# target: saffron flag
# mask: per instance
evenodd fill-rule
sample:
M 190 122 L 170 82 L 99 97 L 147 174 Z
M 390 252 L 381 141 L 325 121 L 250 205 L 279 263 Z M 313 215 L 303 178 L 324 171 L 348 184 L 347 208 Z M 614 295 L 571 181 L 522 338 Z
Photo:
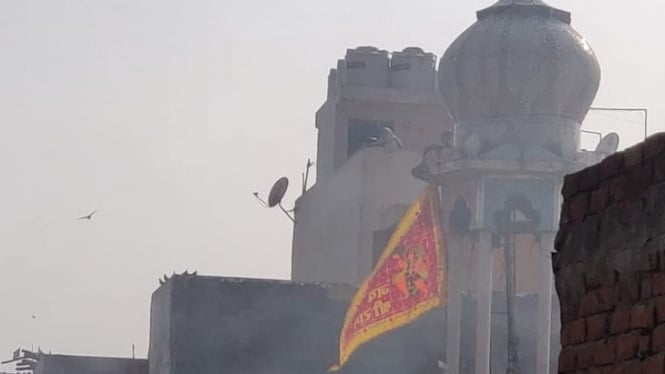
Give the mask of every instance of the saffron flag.
M 412 205 L 400 221 L 372 272 L 363 283 L 355 295 L 348 309 L 340 335 L 339 350 L 339 363 L 329 370 L 336 371 L 346 364 L 352 353 L 361 345 L 387 332 L 408 324 L 446 301 L 445 272 L 445 250 L 440 232 L 438 201 L 437 192 L 435 186 L 429 186 Z

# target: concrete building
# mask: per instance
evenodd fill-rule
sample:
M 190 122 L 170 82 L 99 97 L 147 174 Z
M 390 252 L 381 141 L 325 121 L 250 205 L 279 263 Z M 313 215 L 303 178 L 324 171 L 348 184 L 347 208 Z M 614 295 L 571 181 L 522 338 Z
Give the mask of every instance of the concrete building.
M 44 353 L 18 349 L 14 354 L 14 359 L 2 363 L 16 363 L 16 372 L 40 374 L 148 374 L 148 362 L 146 359 L 80 356 Z
M 148 374 L 148 361 L 143 359 L 98 357 L 59 355 L 42 355 L 35 374 Z
M 369 273 L 380 250 L 386 240 L 386 233 L 425 185 L 410 175 L 410 169 L 419 162 L 424 147 L 439 137 L 445 129 L 452 129 L 452 121 L 437 89 L 435 65 L 437 57 L 418 48 L 409 48 L 391 54 L 373 47 L 362 47 L 347 50 L 345 59 L 338 61 L 337 68 L 331 70 L 328 81 L 328 98 L 316 114 L 316 127 L 318 131 L 317 183 L 296 202 L 296 221 L 293 243 L 292 280 L 357 284 Z M 401 145 L 374 146 L 388 127 L 399 138 Z
M 154 293 L 152 297 L 149 358 L 150 374 L 228 373 L 233 374 L 324 374 L 338 360 L 338 339 L 347 306 L 355 291 L 355 287 L 333 284 L 175 275 Z M 441 313 L 433 313 L 394 335 L 386 336 L 362 348 L 343 370 L 347 374 L 376 373 L 396 374 L 409 373 L 439 373 L 437 362 L 442 358 L 443 320 Z

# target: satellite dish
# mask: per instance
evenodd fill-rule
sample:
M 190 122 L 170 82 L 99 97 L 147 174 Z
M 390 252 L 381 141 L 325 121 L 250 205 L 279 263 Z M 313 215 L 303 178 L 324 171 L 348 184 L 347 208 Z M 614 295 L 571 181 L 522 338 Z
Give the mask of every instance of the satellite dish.
M 618 134 L 614 133 L 610 133 L 601 139 L 595 151 L 598 153 L 609 154 L 616 152 L 618 148 L 620 140 Z
M 282 177 L 276 181 L 272 187 L 268 197 L 268 207 L 274 207 L 280 204 L 287 190 L 289 182 L 287 177 Z

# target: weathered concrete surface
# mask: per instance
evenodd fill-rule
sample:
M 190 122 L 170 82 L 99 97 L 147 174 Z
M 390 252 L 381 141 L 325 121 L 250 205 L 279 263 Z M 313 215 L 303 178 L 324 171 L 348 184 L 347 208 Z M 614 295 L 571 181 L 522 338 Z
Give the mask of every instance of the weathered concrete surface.
M 374 234 L 397 222 L 406 209 L 424 188 L 424 183 L 412 177 L 409 172 L 421 156 L 420 152 L 401 150 L 389 152 L 382 148 L 366 148 L 358 151 L 324 183 L 318 183 L 296 201 L 296 224 L 294 230 L 292 262 L 292 277 L 295 281 L 341 283 L 357 285 L 370 273 L 377 259 L 374 252 L 376 244 Z
M 563 349 L 559 359 L 559 373 L 591 372 L 596 373 L 665 373 L 665 134 L 661 133 L 648 138 L 644 143 L 611 156 L 599 164 L 566 177 L 563 190 L 564 200 L 554 262 L 557 290 L 561 303 L 561 340 Z
M 309 282 L 314 281 L 358 284 L 370 273 L 376 259 L 373 252 L 382 240 L 373 239 L 398 221 L 403 211 L 421 192 L 424 184 L 411 176 L 410 171 L 418 162 L 425 146 L 439 141 L 442 132 L 452 129 L 452 120 L 440 94 L 436 90 L 435 56 L 418 48 L 409 48 L 391 54 L 373 47 L 360 47 L 347 50 L 346 56 L 331 70 L 328 82 L 328 96 L 316 114 L 317 141 L 316 184 L 298 199 L 295 206 L 296 222 L 293 239 L 292 280 Z M 364 147 L 368 139 L 360 141 L 363 137 L 357 134 L 366 126 L 382 126 L 391 128 L 403 145 L 402 149 Z
M 151 312 L 150 353 L 150 374 L 216 374 L 220 373 L 243 374 L 323 374 L 337 359 L 338 336 L 347 307 L 356 288 L 346 286 L 195 276 L 175 276 L 153 294 Z M 412 324 L 383 336 L 361 347 L 342 371 L 346 374 L 364 374 L 368 373 L 397 374 L 409 373 L 440 374 L 437 361 L 445 359 L 444 346 L 445 338 L 445 309 L 439 309 L 428 314 Z M 523 322 L 518 331 L 524 354 L 521 358 L 525 372 L 533 372 L 535 361 L 535 296 L 519 297 L 517 308 L 518 318 Z M 465 332 L 461 347 L 463 372 L 473 372 L 474 322 L 475 307 L 472 298 L 464 297 L 462 327 Z M 492 320 L 492 344 L 500 348 L 506 340 L 505 321 L 502 317 L 504 295 L 496 294 L 493 310 L 498 316 Z M 493 371 L 505 370 L 504 350 L 498 349 L 493 360 Z M 558 340 L 558 334 L 554 334 L 553 339 Z
M 175 276 L 153 294 L 150 345 L 150 374 L 202 374 L 235 373 L 239 374 L 324 373 L 337 359 L 338 336 L 347 305 L 356 289 L 346 287 L 261 280 L 253 280 L 195 276 Z M 443 339 L 442 319 L 440 313 L 432 313 L 419 322 L 364 347 L 353 357 L 344 373 L 366 373 L 370 372 L 393 373 L 417 372 L 428 373 L 437 366 Z
M 148 374 L 148 361 L 144 359 L 117 358 L 59 355 L 55 355 L 45 354 L 40 356 L 39 363 L 35 374 Z

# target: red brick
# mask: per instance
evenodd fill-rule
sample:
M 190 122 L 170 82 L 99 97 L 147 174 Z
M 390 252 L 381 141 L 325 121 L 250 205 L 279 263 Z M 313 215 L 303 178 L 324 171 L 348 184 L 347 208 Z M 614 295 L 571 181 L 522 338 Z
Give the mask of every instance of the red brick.
M 646 160 L 651 159 L 657 156 L 662 154 L 665 150 L 665 133 L 658 133 L 648 137 L 644 142 L 643 147 L 643 158 Z
M 632 305 L 638 301 L 640 296 L 640 283 L 638 277 L 625 276 L 620 280 L 619 287 L 619 298 L 622 305 Z
M 608 205 L 609 201 L 609 186 L 601 186 L 593 192 L 592 191 L 589 206 L 589 210 L 592 214 L 600 211 L 604 209 Z
M 609 183 L 609 188 L 610 198 L 612 202 L 620 202 L 624 200 L 628 186 L 630 182 L 626 175 L 620 175 L 612 179 Z
M 592 343 L 588 343 L 577 347 L 577 359 L 574 367 L 578 370 L 583 370 L 594 366 L 594 356 L 596 352 L 598 344 L 595 342 Z
M 665 372 L 665 353 L 659 353 L 659 354 L 651 356 L 647 358 L 642 362 L 641 367 L 640 374 L 661 374 Z
M 607 365 L 615 362 L 616 359 L 617 341 L 612 339 L 613 340 L 601 341 L 595 342 L 593 357 L 593 361 L 595 365 Z
M 641 282 L 640 291 L 640 298 L 644 300 L 650 298 L 652 295 L 652 277 L 651 273 L 646 273 L 648 274 L 645 274 Z
M 651 335 L 640 335 L 639 346 L 638 355 L 642 356 L 651 350 Z
M 665 180 L 665 163 L 661 162 L 655 162 L 654 167 L 654 180 L 656 183 L 661 182 Z
M 580 297 L 579 306 L 579 311 L 580 317 L 584 317 L 610 311 L 618 304 L 619 296 L 619 292 L 617 286 L 609 286 L 607 287 L 603 287 L 593 291 L 588 292 Z
M 598 299 L 600 304 L 599 306 L 601 309 L 597 311 L 598 313 L 602 312 L 606 312 L 612 310 L 618 303 L 619 294 L 617 286 L 610 286 L 608 287 L 604 287 L 596 291 L 598 295 Z
M 580 193 L 573 197 L 570 203 L 569 210 L 569 217 L 572 222 L 581 222 L 584 218 L 587 213 L 588 209 L 589 201 L 589 197 L 588 193 Z
M 637 166 L 641 165 L 642 161 L 643 152 L 643 148 L 641 144 L 639 144 L 629 148 L 624 151 L 624 166 L 627 168 L 633 168 Z
M 577 354 L 575 349 L 571 348 L 567 348 L 562 350 L 559 355 L 559 372 L 573 372 L 576 368 L 576 364 Z
M 585 317 L 597 313 L 598 307 L 599 302 L 597 294 L 594 290 L 581 296 L 579 300 L 579 306 L 578 308 L 580 316 Z
M 631 312 L 629 308 L 619 308 L 612 313 L 610 319 L 610 334 L 616 334 L 621 333 L 630 330 L 630 316 Z
M 566 201 L 564 201 L 561 206 L 560 220 L 559 222 L 560 226 L 568 223 L 571 221 L 570 214 L 570 203 Z
M 647 253 L 647 264 L 648 268 L 647 270 L 651 271 L 655 271 L 660 269 L 660 257 L 659 253 L 655 252 L 651 253 Z
M 601 175 L 600 168 L 593 166 L 585 169 L 580 172 L 581 173 L 579 181 L 578 187 L 581 191 L 585 191 L 590 190 L 597 186 L 599 184 Z
M 654 170 L 653 163 L 650 163 L 630 171 L 629 178 L 632 182 L 627 185 L 627 189 L 626 191 L 629 195 L 633 196 L 644 193 L 645 190 L 653 184 L 654 176 Z
M 572 332 L 571 326 L 568 322 L 568 324 L 562 324 L 560 332 L 560 342 L 562 347 L 565 348 L 573 346 L 572 337 L 571 338 Z
M 618 175 L 623 169 L 624 161 L 624 156 L 622 152 L 617 153 L 613 154 L 604 159 L 600 165 L 601 171 L 601 179 L 606 180 L 611 177 Z
M 641 362 L 637 359 L 629 361 L 620 364 L 610 373 L 615 374 L 639 374 L 640 370 Z
M 594 364 L 594 353 L 595 355 L 598 344 L 595 342 L 589 343 L 582 345 L 577 348 L 577 360 L 575 366 L 576 370 L 591 368 Z
M 656 315 L 656 322 L 658 323 L 665 322 L 665 296 L 660 296 L 653 299 Z
M 661 272 L 653 273 L 652 288 L 653 286 L 652 291 L 655 296 L 661 295 L 665 295 L 665 273 Z
M 654 323 L 654 307 L 652 303 L 642 304 L 633 306 L 631 313 L 631 328 L 635 329 L 642 328 L 647 329 L 653 327 Z
M 553 253 L 553 257 L 557 255 L 561 251 L 562 251 L 565 244 L 569 236 L 569 225 L 565 224 L 562 222 L 556 235 L 554 243 L 554 248 L 557 253 Z M 555 274 L 559 271 L 555 268 Z M 556 268 L 556 261 L 553 261 L 555 266 Z
M 568 326 L 570 326 L 570 343 L 573 345 L 584 343 L 586 340 L 586 326 L 585 319 L 579 319 L 570 323 Z
M 612 286 L 616 284 L 616 271 L 586 271 L 584 274 L 585 284 L 588 290 L 598 288 L 604 286 Z
M 567 305 L 566 302 L 562 302 L 561 305 L 561 323 L 564 324 L 569 324 L 576 320 L 577 318 L 577 310 L 572 306 Z
M 562 189 L 562 193 L 565 198 L 571 197 L 578 192 L 578 188 L 580 177 L 580 172 L 576 172 L 565 176 L 564 180 L 564 184 Z
M 620 335 L 612 339 L 616 341 L 616 350 L 617 348 L 616 357 L 617 360 L 624 361 L 633 358 L 637 358 L 637 354 L 639 347 L 640 343 L 639 334 L 635 332 L 621 335 Z
M 591 341 L 600 339 L 606 337 L 608 330 L 608 319 L 606 314 L 600 314 L 587 318 L 586 322 L 587 328 L 587 341 Z
M 665 352 L 665 325 L 660 325 L 653 330 L 651 336 L 651 349 L 655 352 Z

